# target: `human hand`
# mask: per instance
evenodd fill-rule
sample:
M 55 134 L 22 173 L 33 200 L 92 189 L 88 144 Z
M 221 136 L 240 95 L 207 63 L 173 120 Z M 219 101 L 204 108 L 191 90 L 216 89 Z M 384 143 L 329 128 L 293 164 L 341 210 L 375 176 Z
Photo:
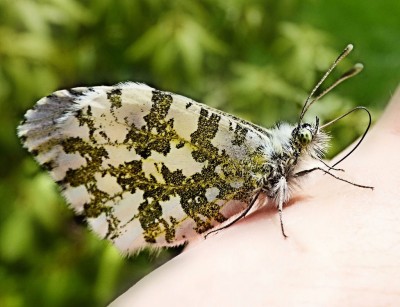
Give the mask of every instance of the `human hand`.
M 347 171 L 339 176 L 357 183 L 374 186 L 374 191 L 358 188 L 317 172 L 312 173 L 303 183 L 302 188 L 284 209 L 285 230 L 288 238 L 284 239 L 281 233 L 278 214 L 275 208 L 262 208 L 226 229 L 187 250 L 147 276 L 112 303 L 112 306 L 283 306 L 291 305 L 345 306 L 377 306 L 400 305 L 400 156 L 400 87 L 383 115 L 354 154 L 341 163 L 340 167 Z

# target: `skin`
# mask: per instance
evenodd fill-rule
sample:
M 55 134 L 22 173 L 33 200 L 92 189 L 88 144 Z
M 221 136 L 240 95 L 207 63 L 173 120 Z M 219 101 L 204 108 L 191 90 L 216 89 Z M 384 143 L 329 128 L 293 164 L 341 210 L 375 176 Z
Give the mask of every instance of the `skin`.
M 346 171 L 335 174 L 357 183 L 374 186 L 374 191 L 358 188 L 317 172 L 311 173 L 283 211 L 287 240 L 282 237 L 276 208 L 263 208 L 246 217 L 227 229 L 192 244 L 181 254 L 144 278 L 113 302 L 111 306 L 234 306 L 344 306 L 400 306 L 400 92 L 399 87 L 383 115 L 354 154 L 339 165 Z M 343 153 L 332 161 L 338 160 Z

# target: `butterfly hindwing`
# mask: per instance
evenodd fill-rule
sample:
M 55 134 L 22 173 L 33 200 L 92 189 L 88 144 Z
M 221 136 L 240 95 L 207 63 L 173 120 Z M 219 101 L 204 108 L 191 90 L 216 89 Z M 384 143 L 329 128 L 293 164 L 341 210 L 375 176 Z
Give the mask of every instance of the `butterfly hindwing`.
M 61 187 L 66 200 L 77 213 L 86 217 L 92 229 L 102 237 L 109 239 L 123 252 L 132 253 L 146 246 L 160 247 L 180 244 L 223 223 L 244 209 L 257 186 L 266 160 L 262 146 L 267 132 L 247 122 L 193 101 L 186 97 L 156 90 L 143 84 L 126 83 L 110 87 L 78 88 L 56 92 L 40 100 L 35 107 L 26 113 L 24 122 L 19 128 L 19 135 L 28 149 Z

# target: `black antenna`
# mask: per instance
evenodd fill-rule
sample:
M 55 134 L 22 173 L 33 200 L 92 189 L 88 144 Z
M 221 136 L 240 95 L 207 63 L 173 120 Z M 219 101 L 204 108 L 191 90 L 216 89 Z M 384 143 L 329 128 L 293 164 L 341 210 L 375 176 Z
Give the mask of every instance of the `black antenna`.
M 368 109 L 362 106 L 358 106 L 331 121 L 319 127 L 322 129 L 334 123 L 350 114 L 355 111 L 359 110 L 363 110 L 368 113 L 369 120 L 368 124 L 362 136 L 355 146 L 352 148 L 353 149 L 332 166 L 329 168 L 331 169 L 333 168 L 344 160 L 354 152 L 361 143 L 365 137 L 371 125 L 371 121 L 372 121 L 371 115 Z

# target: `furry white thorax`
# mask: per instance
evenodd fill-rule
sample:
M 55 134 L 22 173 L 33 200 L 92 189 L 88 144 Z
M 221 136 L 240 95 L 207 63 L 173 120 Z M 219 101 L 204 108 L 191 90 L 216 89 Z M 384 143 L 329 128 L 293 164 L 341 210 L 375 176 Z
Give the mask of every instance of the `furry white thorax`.
M 268 197 L 273 199 L 278 208 L 289 200 L 292 192 L 299 186 L 299 177 L 295 174 L 305 170 L 307 165 L 315 159 L 321 159 L 325 153 L 328 146 L 329 136 L 318 128 L 316 124 L 302 124 L 301 127 L 310 131 L 313 139 L 307 144 L 302 144 L 296 131 L 300 127 L 286 123 L 280 123 L 270 130 L 270 142 L 267 147 L 268 162 L 265 167 L 265 174 L 262 180 L 262 190 L 266 193 Z

